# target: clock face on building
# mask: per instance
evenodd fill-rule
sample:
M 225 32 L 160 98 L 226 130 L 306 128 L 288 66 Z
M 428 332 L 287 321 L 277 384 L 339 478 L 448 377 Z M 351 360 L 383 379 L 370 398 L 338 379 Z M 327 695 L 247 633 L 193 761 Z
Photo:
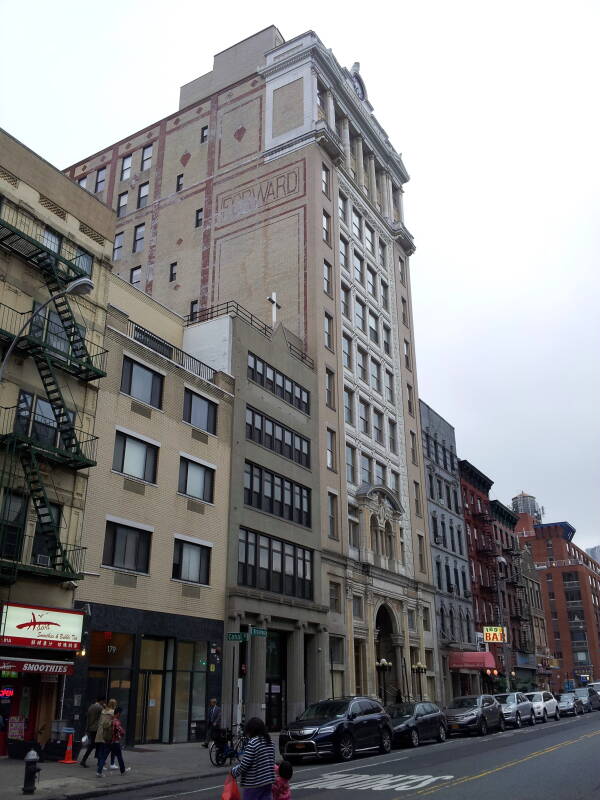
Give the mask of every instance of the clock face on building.
M 352 77 L 353 84 L 355 91 L 357 95 L 361 101 L 365 99 L 365 92 L 364 85 L 360 77 L 355 73 L 354 73 Z

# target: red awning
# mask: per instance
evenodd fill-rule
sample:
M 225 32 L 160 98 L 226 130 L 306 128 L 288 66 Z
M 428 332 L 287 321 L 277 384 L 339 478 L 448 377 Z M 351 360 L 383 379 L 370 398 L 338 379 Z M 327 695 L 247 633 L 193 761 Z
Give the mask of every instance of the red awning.
M 54 675 L 72 675 L 74 671 L 74 663 L 63 661 L 45 661 L 34 659 L 27 659 L 10 657 L 6 658 L 0 656 L 0 671 L 6 671 L 26 673 L 32 673 Z
M 461 669 L 461 668 L 478 670 L 485 669 L 495 669 L 496 667 L 494 656 L 491 652 L 479 651 L 473 652 L 458 652 L 449 654 L 449 669 Z

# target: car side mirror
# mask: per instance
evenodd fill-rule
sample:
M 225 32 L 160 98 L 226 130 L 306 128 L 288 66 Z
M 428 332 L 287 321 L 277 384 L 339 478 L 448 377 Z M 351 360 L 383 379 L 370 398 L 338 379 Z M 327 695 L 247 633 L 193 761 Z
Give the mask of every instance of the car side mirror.
M 352 712 L 351 711 L 348 715 L 348 719 L 350 720 L 354 720 L 356 717 L 357 716 L 356 713 Z

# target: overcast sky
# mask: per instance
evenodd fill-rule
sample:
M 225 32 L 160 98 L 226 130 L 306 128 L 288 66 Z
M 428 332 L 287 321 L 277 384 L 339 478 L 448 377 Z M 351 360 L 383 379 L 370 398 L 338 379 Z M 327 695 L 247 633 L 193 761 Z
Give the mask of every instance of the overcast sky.
M 65 167 L 177 109 L 179 86 L 212 69 L 212 55 L 268 25 L 276 24 L 286 39 L 312 28 L 344 67 L 358 61 L 376 114 L 412 175 L 405 194 L 405 219 L 418 248 L 411 262 L 420 396 L 456 427 L 458 451 L 496 482 L 491 494 L 506 503 L 523 488 L 546 507 L 545 521 L 568 520 L 577 528 L 576 543 L 583 547 L 600 544 L 600 278 L 599 55 L 600 4 L 592 0 L 495 2 L 458 0 L 345 3 L 224 3 L 129 1 L 1 0 L 3 70 L 0 80 L 0 125 L 58 167 Z

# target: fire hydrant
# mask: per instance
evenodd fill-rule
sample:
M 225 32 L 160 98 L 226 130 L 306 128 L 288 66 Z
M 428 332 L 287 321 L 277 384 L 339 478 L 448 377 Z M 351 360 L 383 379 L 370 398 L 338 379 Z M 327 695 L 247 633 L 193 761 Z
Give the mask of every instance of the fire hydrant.
M 23 789 L 22 790 L 23 794 L 31 794 L 35 793 L 38 774 L 41 770 L 37 765 L 39 760 L 39 756 L 36 750 L 32 749 L 25 755 L 25 768 Z

